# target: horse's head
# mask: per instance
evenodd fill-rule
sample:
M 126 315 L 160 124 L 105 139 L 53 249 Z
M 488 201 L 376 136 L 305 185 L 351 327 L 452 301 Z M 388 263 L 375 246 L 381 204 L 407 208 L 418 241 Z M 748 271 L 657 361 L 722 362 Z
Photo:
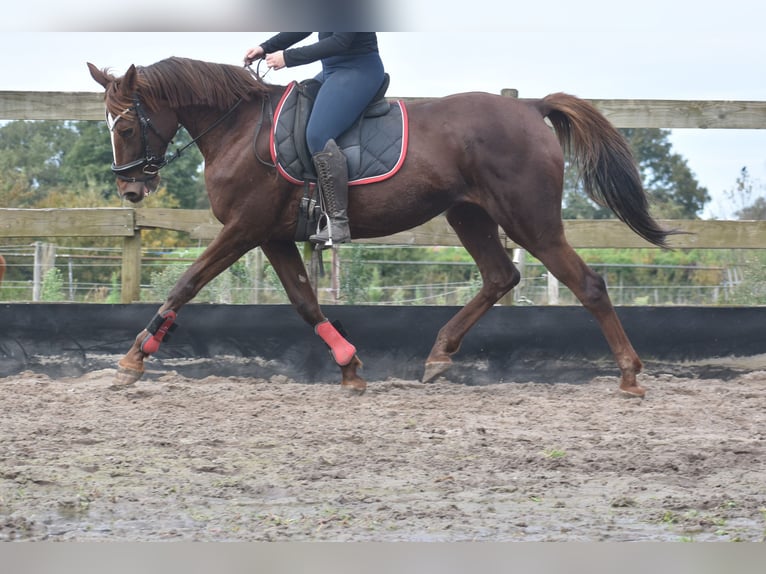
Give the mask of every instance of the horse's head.
M 132 65 L 122 78 L 116 78 L 88 63 L 91 75 L 105 90 L 106 117 L 111 136 L 114 160 L 111 168 L 117 179 L 117 185 L 120 196 L 134 203 L 138 203 L 148 194 L 156 190 L 160 180 L 159 171 L 167 162 L 165 155 L 168 145 L 178 129 L 178 117 L 172 109 L 158 105 L 154 100 L 148 101 L 142 99 L 137 68 Z

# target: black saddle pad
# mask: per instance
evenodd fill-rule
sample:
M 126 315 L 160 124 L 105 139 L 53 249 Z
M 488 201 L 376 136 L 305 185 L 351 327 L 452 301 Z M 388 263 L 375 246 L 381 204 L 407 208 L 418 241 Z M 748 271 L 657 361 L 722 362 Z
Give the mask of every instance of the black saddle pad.
M 345 132 L 335 141 L 347 158 L 349 172 L 349 185 L 358 185 L 377 182 L 392 177 L 400 168 L 406 156 L 408 135 L 407 108 L 402 100 L 391 102 L 376 102 L 369 112 L 375 117 L 367 117 L 367 111 Z M 270 144 L 272 159 L 281 175 L 295 184 L 316 181 L 316 175 L 305 140 L 305 129 L 314 99 L 308 89 L 294 81 L 286 89 L 275 110 Z

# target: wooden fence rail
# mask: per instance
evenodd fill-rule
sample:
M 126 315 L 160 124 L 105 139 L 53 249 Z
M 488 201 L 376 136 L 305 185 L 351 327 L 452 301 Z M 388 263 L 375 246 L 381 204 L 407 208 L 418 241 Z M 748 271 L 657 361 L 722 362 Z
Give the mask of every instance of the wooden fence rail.
M 738 101 L 718 100 L 706 101 L 684 100 L 608 99 L 587 99 L 593 104 L 618 128 L 663 128 L 672 129 L 681 128 L 704 129 L 766 129 L 766 101 Z M 0 120 L 104 120 L 103 92 L 55 92 L 0 91 Z M 503 94 L 515 94 L 515 90 L 503 90 Z M 402 97 L 406 101 L 424 98 Z

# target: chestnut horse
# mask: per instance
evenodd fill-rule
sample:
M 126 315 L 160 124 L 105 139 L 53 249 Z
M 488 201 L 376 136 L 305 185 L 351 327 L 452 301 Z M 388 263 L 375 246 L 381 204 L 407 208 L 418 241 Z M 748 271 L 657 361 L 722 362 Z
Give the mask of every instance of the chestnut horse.
M 663 248 L 668 234 L 651 216 L 637 167 L 625 139 L 594 106 L 569 94 L 557 93 L 538 99 L 518 99 L 483 93 L 464 93 L 436 99 L 419 100 L 408 104 L 409 144 L 407 157 L 399 172 L 389 179 L 353 188 L 348 204 L 352 238 L 385 236 L 418 226 L 442 213 L 477 264 L 483 283 L 476 296 L 441 328 L 425 363 L 424 382 L 447 371 L 468 330 L 503 296 L 521 280 L 500 239 L 498 226 L 517 244 L 528 251 L 569 288 L 597 320 L 621 370 L 620 390 L 637 397 L 646 394 L 635 378 L 642 366 L 610 302 L 604 280 L 587 266 L 566 241 L 561 216 L 565 149 L 579 166 L 584 186 L 591 198 L 608 207 L 639 236 Z M 107 119 L 112 137 L 117 188 L 120 196 L 136 204 L 158 187 L 158 170 L 167 163 L 166 148 L 181 125 L 188 131 L 204 157 L 204 178 L 212 210 L 224 228 L 176 283 L 162 306 L 119 363 L 116 384 L 132 384 L 143 375 L 145 358 L 156 351 L 180 310 L 201 288 L 254 247 L 260 246 L 275 270 L 294 308 L 326 343 L 340 369 L 342 386 L 361 393 L 367 384 L 357 371 L 362 365 L 355 349 L 322 313 L 294 238 L 302 187 L 279 176 L 274 167 L 255 158 L 269 157 L 270 102 L 278 102 L 286 87 L 268 84 L 247 68 L 172 57 L 145 67 L 131 66 L 121 78 L 88 64 L 92 77 L 104 88 Z

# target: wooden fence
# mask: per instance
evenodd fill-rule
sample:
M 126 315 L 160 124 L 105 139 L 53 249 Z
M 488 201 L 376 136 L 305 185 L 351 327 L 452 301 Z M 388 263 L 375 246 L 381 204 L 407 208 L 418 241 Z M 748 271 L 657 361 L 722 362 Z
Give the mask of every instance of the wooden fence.
M 195 239 L 210 240 L 221 227 L 208 211 L 171 209 L 100 208 L 96 209 L 0 209 L 0 237 L 122 237 L 124 242 L 122 265 L 122 302 L 138 301 L 141 258 L 141 231 L 145 229 L 171 229 L 185 232 Z M 665 128 L 766 129 L 766 101 L 711 101 L 590 99 L 616 127 Z M 0 120 L 104 120 L 103 94 L 99 92 L 36 92 L 0 91 Z M 756 249 L 766 247 L 766 221 L 664 221 L 660 223 L 691 233 L 672 237 L 672 246 L 678 248 L 733 248 Z M 573 247 L 642 248 L 653 247 L 616 220 L 573 220 L 565 222 L 567 236 Z M 445 219 L 440 217 L 418 228 L 383 238 L 361 240 L 358 242 L 394 245 L 460 245 Z M 511 241 L 502 236 L 507 250 L 515 247 Z M 517 95 L 514 90 L 503 90 L 503 95 L 513 97 Z
M 141 259 L 141 232 L 148 229 L 167 229 L 185 232 L 193 239 L 211 240 L 221 227 L 209 211 L 159 208 L 87 208 L 83 209 L 0 209 L 0 238 L 109 237 L 123 237 L 122 272 L 122 301 L 126 303 L 139 300 Z M 697 248 L 716 249 L 722 248 L 757 249 L 766 247 L 766 221 L 705 221 L 667 220 L 659 222 L 664 226 L 679 229 L 690 234 L 673 236 L 670 241 L 673 247 L 683 249 Z M 576 248 L 654 248 L 617 220 L 566 220 L 565 227 L 569 242 Z M 362 239 L 355 242 L 389 245 L 428 246 L 460 246 L 460 242 L 443 217 L 438 218 L 411 230 L 380 238 Z M 518 247 L 501 232 L 501 238 L 509 251 Z

